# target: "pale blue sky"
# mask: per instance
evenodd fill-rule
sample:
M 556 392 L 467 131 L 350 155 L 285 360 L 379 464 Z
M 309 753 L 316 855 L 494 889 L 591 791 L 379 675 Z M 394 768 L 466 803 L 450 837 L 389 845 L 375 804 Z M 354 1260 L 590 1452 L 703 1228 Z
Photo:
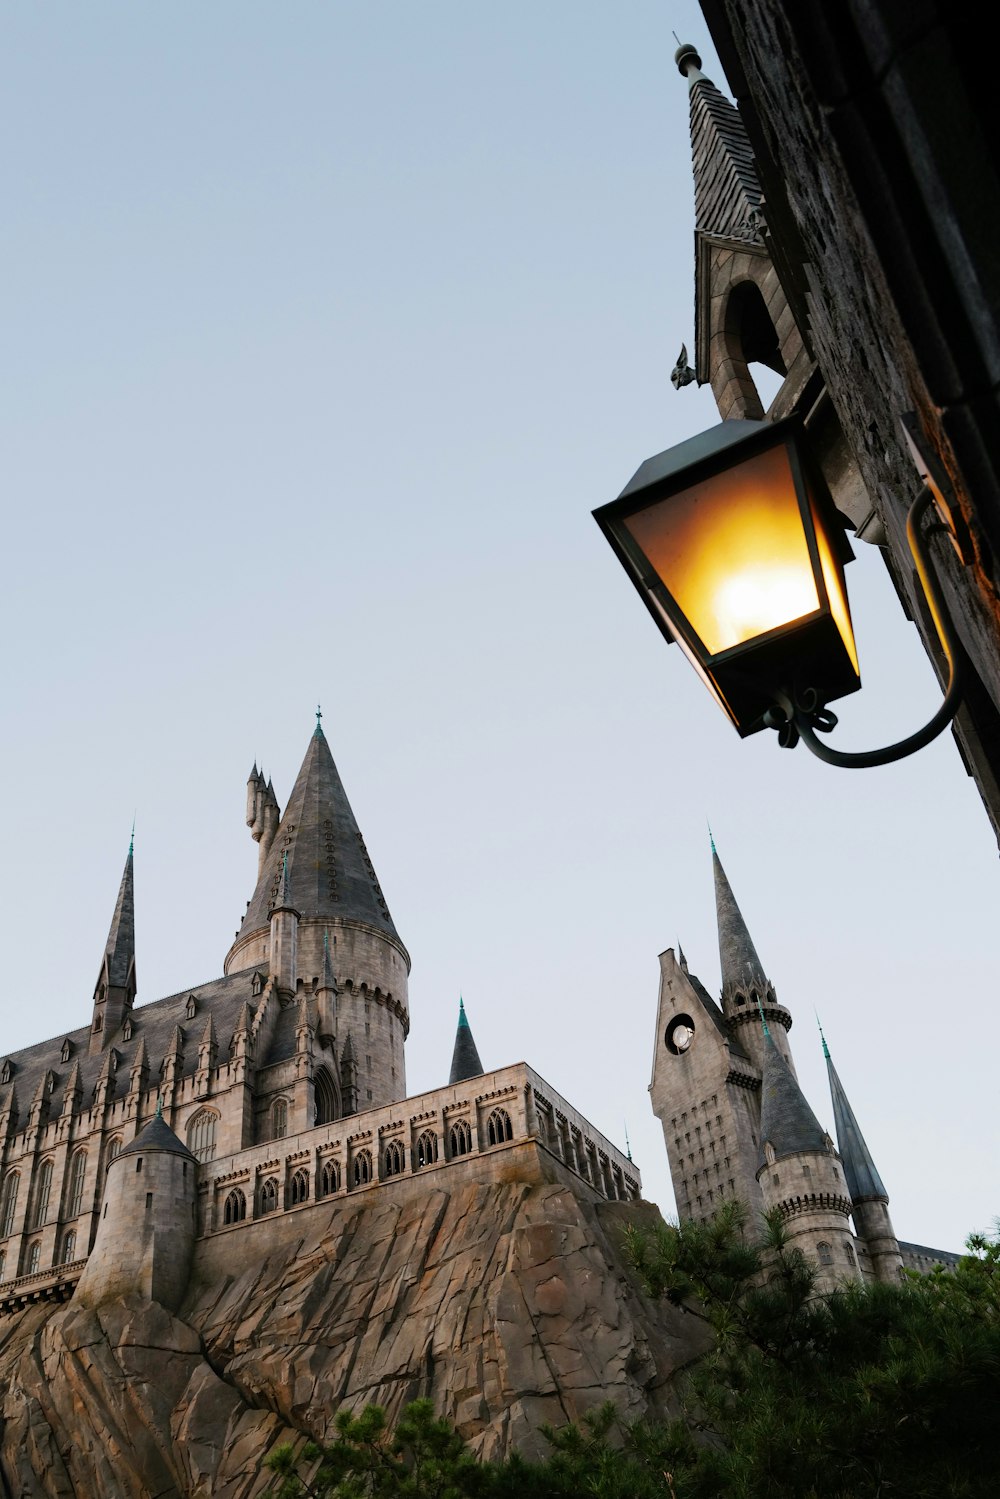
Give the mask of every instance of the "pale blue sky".
M 685 88 L 674 67 L 672 29 L 703 48 L 706 72 L 725 85 L 693 3 L 321 4 L 8 6 L 0 78 L 3 222 L 2 458 L 6 498 L 3 899 L 9 1048 L 84 1023 L 135 810 L 140 1003 L 216 975 L 253 883 L 256 851 L 243 824 L 245 776 L 256 756 L 284 802 L 311 732 L 316 700 L 397 925 L 412 954 L 410 1091 L 446 1079 L 460 990 L 486 1065 L 526 1059 L 619 1144 L 627 1127 L 650 1197 L 673 1209 L 664 1150 L 647 1098 L 660 950 L 678 939 L 710 990 L 719 986 L 707 819 L 770 976 L 791 1011 L 800 1076 L 821 1119 L 830 1123 L 814 1005 L 887 1186 L 901 1236 L 951 1248 L 994 1215 L 997 847 L 949 738 L 900 767 L 850 774 L 778 749 L 772 735 L 741 744 L 678 655 L 664 646 L 590 517 L 648 456 L 717 419 L 709 393 L 668 382 L 681 341 L 693 344 L 692 201 Z M 874 551 L 849 570 L 867 691 L 844 706 L 841 743 L 863 748 L 909 731 L 931 711 L 937 688 Z

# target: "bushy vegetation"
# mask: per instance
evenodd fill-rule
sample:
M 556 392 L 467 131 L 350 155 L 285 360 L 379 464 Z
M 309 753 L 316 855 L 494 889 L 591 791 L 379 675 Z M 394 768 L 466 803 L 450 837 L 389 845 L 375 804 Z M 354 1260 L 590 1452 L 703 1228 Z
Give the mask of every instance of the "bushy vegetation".
M 545 1432 L 551 1451 L 544 1461 L 481 1462 L 427 1400 L 410 1404 L 391 1433 L 382 1410 L 371 1405 L 358 1416 L 338 1413 L 333 1443 L 281 1449 L 270 1458 L 278 1499 L 534 1499 L 846 1499 L 994 1499 L 1000 1491 L 1000 1235 L 972 1235 L 957 1272 L 907 1277 L 897 1285 L 849 1285 L 827 1297 L 816 1297 L 812 1270 L 798 1251 L 788 1246 L 778 1218 L 769 1219 L 762 1242 L 750 1243 L 740 1209 L 734 1203 L 707 1223 L 627 1231 L 627 1251 L 652 1295 L 665 1298 L 711 1330 L 711 1349 L 682 1382 L 682 1414 L 672 1421 L 628 1423 L 617 1419 L 613 1399 L 579 1423 Z

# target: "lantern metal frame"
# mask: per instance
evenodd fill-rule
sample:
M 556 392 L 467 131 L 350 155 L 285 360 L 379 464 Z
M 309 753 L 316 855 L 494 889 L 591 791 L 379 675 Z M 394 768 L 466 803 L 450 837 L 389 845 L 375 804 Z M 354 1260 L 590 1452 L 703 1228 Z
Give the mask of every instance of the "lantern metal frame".
M 800 742 L 825 763 L 858 770 L 895 762 L 926 746 L 952 722 L 962 700 L 961 648 L 930 560 L 927 537 L 937 531 L 955 539 L 940 489 L 940 476 L 921 463 L 922 486 L 907 515 L 906 532 L 910 553 L 947 666 L 946 694 L 938 710 L 921 729 L 897 742 L 873 751 L 840 751 L 818 737 L 831 732 L 839 720 L 826 703 L 860 688 L 860 675 L 845 684 L 842 673 L 818 687 L 808 681 L 814 659 L 804 654 L 820 638 L 819 679 L 829 666 L 830 629 L 835 627 L 817 546 L 809 498 L 827 524 L 837 516 L 827 490 L 810 461 L 801 422 L 795 417 L 778 422 L 728 421 L 645 462 L 617 500 L 592 512 L 664 637 L 680 645 L 743 738 L 763 728 L 776 729 L 781 747 L 793 748 Z M 624 523 L 630 517 L 779 443 L 788 443 L 789 457 L 820 607 L 815 616 L 797 619 L 714 655 L 710 653 Z M 741 722 L 716 680 L 720 667 L 725 681 L 746 693 L 744 701 L 766 698 L 758 715 Z M 853 556 L 843 529 L 830 524 L 825 537 L 841 567 Z M 923 519 L 934 508 L 938 522 L 925 528 Z M 825 633 L 809 627 L 826 619 Z M 903 420 L 912 446 L 911 418 Z

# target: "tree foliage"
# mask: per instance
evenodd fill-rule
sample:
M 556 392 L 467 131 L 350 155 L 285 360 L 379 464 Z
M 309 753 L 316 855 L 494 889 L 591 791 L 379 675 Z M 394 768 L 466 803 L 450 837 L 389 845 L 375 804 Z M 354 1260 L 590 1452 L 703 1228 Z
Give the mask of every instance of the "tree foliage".
M 956 1272 L 907 1277 L 897 1285 L 851 1284 L 829 1296 L 817 1297 L 812 1269 L 786 1240 L 779 1219 L 769 1219 L 761 1243 L 750 1242 L 741 1210 L 734 1203 L 707 1223 L 628 1231 L 627 1250 L 650 1292 L 702 1320 L 711 1335 L 709 1350 L 682 1382 L 682 1414 L 671 1422 L 620 1422 L 612 1400 L 576 1424 L 545 1432 L 551 1451 L 541 1463 L 514 1457 L 496 1465 L 480 1461 L 426 1400 L 409 1405 L 392 1433 L 380 1408 L 337 1415 L 333 1443 L 280 1449 L 270 1459 L 280 1499 L 564 1499 L 919 1499 L 993 1499 L 1000 1487 L 1000 1235 L 973 1235 Z

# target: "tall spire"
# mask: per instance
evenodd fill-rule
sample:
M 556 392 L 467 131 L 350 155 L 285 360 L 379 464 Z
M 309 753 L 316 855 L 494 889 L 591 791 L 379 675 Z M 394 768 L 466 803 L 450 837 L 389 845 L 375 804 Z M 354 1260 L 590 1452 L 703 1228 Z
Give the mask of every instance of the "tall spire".
M 268 927 L 271 910 L 279 901 L 297 910 L 304 919 L 358 920 L 400 941 L 318 717 L 306 753 L 241 926 L 237 941 Z
M 769 1031 L 765 1030 L 761 1087 L 760 1164 L 765 1163 L 764 1144 L 770 1144 L 777 1159 L 808 1151 L 828 1152 L 830 1148 L 827 1136 L 808 1103 Z
M 104 953 L 106 968 L 105 981 L 109 987 L 119 987 L 124 988 L 128 986 L 130 967 L 134 964 L 135 952 L 134 886 L 133 877 L 134 852 L 134 827 L 125 864 Z
M 449 1085 L 482 1075 L 484 1071 L 464 1008 L 464 1000 L 460 997 L 459 1015 L 449 1078 Z
M 748 137 L 738 110 L 701 71 L 701 59 L 693 45 L 685 44 L 678 48 L 675 58 L 679 71 L 688 79 L 690 99 L 690 124 L 695 185 L 695 214 L 696 232 L 762 244 L 758 226 L 762 203 L 762 194 Z
M 856 1204 L 871 1200 L 888 1203 L 889 1199 L 834 1065 L 824 1036 L 820 1028 L 833 1106 L 836 1135 L 846 1180 L 852 1201 Z
M 725 1006 L 731 1004 L 737 992 L 747 1001 L 755 992 L 759 999 L 773 997 L 773 993 L 718 855 L 713 838 L 712 850 L 722 984 L 722 997 Z

